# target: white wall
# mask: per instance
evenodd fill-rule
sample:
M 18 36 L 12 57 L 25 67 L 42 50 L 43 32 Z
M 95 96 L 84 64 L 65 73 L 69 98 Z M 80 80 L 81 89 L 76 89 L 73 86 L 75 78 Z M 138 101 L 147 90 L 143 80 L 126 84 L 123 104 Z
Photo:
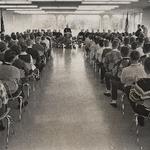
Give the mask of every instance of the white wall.
M 39 29 L 43 28 L 45 29 L 57 27 L 56 26 L 54 23 L 55 18 L 54 16 L 44 15 L 25 15 L 15 14 L 12 12 L 8 12 L 4 11 L 3 13 L 4 21 L 5 31 L 7 35 L 8 32 L 8 34 L 12 32 L 22 32 L 28 29 Z

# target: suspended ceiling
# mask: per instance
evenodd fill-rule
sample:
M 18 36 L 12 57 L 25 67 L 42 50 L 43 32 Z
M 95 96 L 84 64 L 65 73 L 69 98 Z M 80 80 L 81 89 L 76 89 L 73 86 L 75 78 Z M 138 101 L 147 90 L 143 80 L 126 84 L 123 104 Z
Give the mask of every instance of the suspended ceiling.
M 0 8 L 4 9 L 8 11 L 12 11 L 16 13 L 23 14 L 82 14 L 80 15 L 84 14 L 88 15 L 89 14 L 95 14 L 100 15 L 98 14 L 113 13 L 119 13 L 132 10 L 141 10 L 141 12 L 143 8 L 148 7 L 150 6 L 150 0 L 0 0 Z

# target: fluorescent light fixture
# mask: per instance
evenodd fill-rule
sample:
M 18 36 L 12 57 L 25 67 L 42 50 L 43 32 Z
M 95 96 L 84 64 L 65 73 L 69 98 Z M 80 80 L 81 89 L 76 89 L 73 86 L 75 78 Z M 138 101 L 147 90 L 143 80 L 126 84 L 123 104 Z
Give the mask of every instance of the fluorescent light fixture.
M 0 4 L 32 4 L 32 2 L 30 1 L 0 1 Z
M 97 2 L 93 1 L 95 2 L 89 1 L 84 1 L 82 2 L 83 6 L 85 4 L 95 5 L 104 4 L 130 4 L 132 2 L 128 1 L 108 1 L 110 2 L 102 1 Z
M 14 11 L 15 13 L 22 14 L 46 14 L 45 11 L 40 11 L 42 10 L 38 11 Z
M 13 8 L 11 9 L 6 9 L 9 11 L 35 11 L 39 10 L 40 11 L 42 9 L 38 8 L 21 8 L 23 9 L 19 8 Z
M 82 2 L 82 0 L 30 0 L 33 2 Z
M 86 10 L 84 11 L 89 10 L 87 11 L 92 10 L 109 10 L 114 9 L 120 7 L 117 5 L 99 5 L 101 6 L 94 5 L 96 6 L 90 5 L 92 6 L 86 5 L 80 5 L 77 10 L 83 10 L 81 11 Z
M 104 11 L 85 11 L 81 12 L 77 11 L 73 12 L 58 12 L 60 11 L 52 12 L 48 11 L 48 12 L 45 13 L 48 14 L 57 14 L 64 15 L 62 14 L 75 15 L 98 15 L 104 13 Z
M 129 2 L 138 2 L 140 0 L 92 0 L 94 1 L 90 0 L 84 0 L 84 2 L 88 1 L 95 2 L 115 2 L 113 1 L 118 2 L 122 2 L 120 1 Z
M 39 6 L 33 5 L 0 5 L 0 8 L 37 8 Z
M 72 10 L 79 8 L 77 7 L 41 7 L 39 8 L 43 9 L 47 10 L 45 9 L 50 10 L 55 10 L 57 9 L 62 10 L 66 10 L 64 9 L 69 10 L 74 9 Z

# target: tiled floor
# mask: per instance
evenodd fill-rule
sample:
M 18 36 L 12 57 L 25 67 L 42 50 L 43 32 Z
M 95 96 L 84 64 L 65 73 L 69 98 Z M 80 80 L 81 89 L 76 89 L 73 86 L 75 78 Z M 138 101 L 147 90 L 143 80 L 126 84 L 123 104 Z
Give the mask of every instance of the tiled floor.
M 132 113 L 128 103 L 127 102 L 125 118 L 123 118 L 121 113 L 120 106 L 116 109 L 111 107 L 109 104 L 109 98 L 103 97 L 104 87 L 105 86 L 100 84 L 98 76 L 93 70 L 91 66 L 84 61 L 82 52 L 74 50 L 70 51 L 55 50 L 53 57 L 53 63 L 49 63 L 42 74 L 42 79 L 36 85 L 36 91 L 31 94 L 29 106 L 26 109 L 21 122 L 16 122 L 15 125 L 16 134 L 10 137 L 9 148 L 11 150 L 137 150 L 135 131 L 131 126 L 132 122 Z M 145 150 L 150 150 L 150 127 L 148 122 L 143 130 L 142 129 L 141 140 Z M 4 148 L 4 142 L 3 137 L 5 136 L 5 132 L 0 132 L 0 150 Z M 14 111 L 13 115 L 18 113 Z

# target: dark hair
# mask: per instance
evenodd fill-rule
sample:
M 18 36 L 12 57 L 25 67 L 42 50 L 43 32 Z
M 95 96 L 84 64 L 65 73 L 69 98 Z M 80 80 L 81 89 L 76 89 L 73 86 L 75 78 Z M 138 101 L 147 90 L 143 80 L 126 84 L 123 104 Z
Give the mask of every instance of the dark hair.
M 45 40 L 45 36 L 43 36 L 42 35 L 41 40 Z
M 12 33 L 11 36 L 12 39 L 15 40 L 17 39 L 17 37 L 15 33 Z
M 15 44 L 11 46 L 10 49 L 11 51 L 15 52 L 16 55 L 20 54 L 21 50 L 21 47 L 17 45 L 15 45 Z
M 4 61 L 7 62 L 12 62 L 15 57 L 16 57 L 16 53 L 15 52 L 11 50 L 7 50 L 4 55 Z
M 121 53 L 122 58 L 123 57 L 127 57 L 129 53 L 129 48 L 125 46 L 123 46 L 122 48 L 121 46 L 121 52 L 120 50 Z
M 102 39 L 98 41 L 100 42 L 99 43 L 100 47 L 103 47 L 104 45 L 104 40 Z
M 19 46 L 21 46 L 21 50 L 22 52 L 26 52 L 27 48 L 27 46 L 24 42 Z
M 138 46 L 137 42 L 133 42 L 131 45 L 131 48 L 134 50 L 136 50 L 137 46 Z
M 144 42 L 144 38 L 143 37 L 139 37 L 138 39 L 139 43 L 143 43 Z
M 136 41 L 136 38 L 132 36 L 131 36 L 130 40 L 130 44 L 131 44 Z
M 97 38 L 95 38 L 95 43 L 98 44 L 99 44 L 99 39 Z
M 126 45 L 130 43 L 130 40 L 127 36 L 124 40 L 124 44 Z
M 2 52 L 6 50 L 6 44 L 4 42 L 0 42 L 0 52 Z
M 140 58 L 140 53 L 137 51 L 132 51 L 130 55 L 130 59 L 133 61 L 138 61 Z
M 107 47 L 109 46 L 109 40 L 105 40 L 104 42 L 104 46 Z
M 145 43 L 147 44 L 144 44 L 143 48 L 143 52 L 146 53 L 150 53 L 150 43 Z
M 112 43 L 112 48 L 118 48 L 119 46 L 119 41 L 118 40 L 114 40 Z
M 5 35 L 5 40 L 6 42 L 10 42 L 11 41 L 11 37 L 9 35 Z
M 5 38 L 4 34 L 0 34 L 2 35 L 0 36 L 2 41 L 6 40 L 5 39 Z
M 150 73 L 150 57 L 147 57 L 144 62 L 144 68 L 147 73 Z

